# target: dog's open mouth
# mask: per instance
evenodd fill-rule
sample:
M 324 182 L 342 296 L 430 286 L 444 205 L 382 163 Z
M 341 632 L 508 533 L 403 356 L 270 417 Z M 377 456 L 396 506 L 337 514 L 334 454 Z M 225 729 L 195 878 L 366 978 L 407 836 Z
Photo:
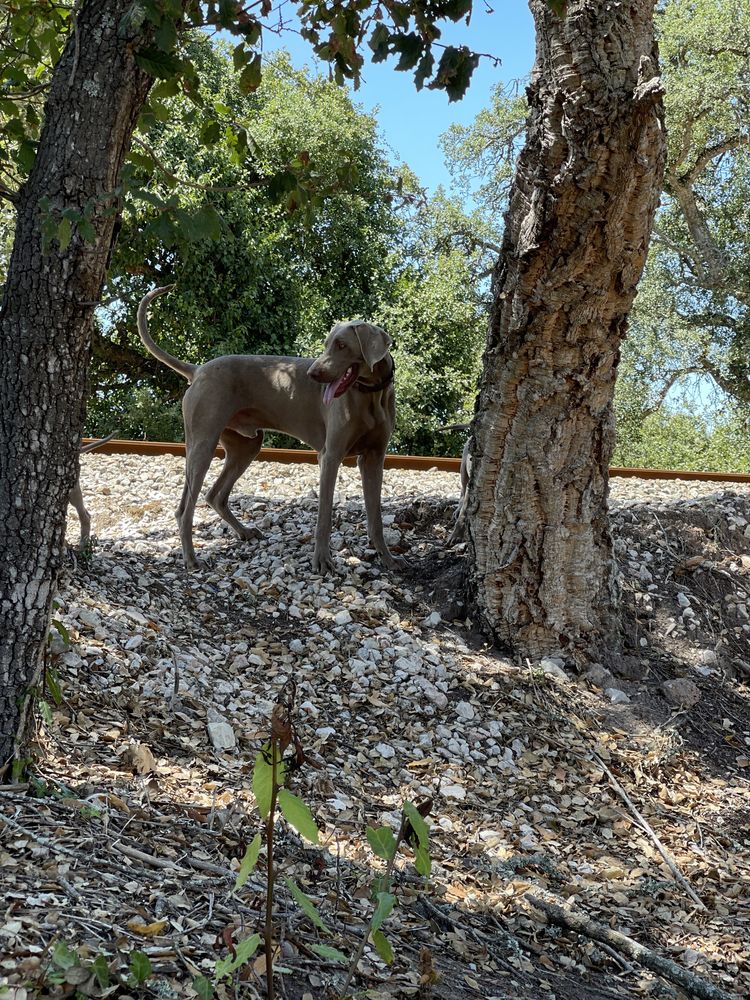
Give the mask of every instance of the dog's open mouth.
M 345 393 L 349 387 L 356 379 L 358 375 L 359 365 L 353 363 L 345 372 L 342 376 L 326 385 L 323 395 L 324 404 L 329 405 L 337 398 Z

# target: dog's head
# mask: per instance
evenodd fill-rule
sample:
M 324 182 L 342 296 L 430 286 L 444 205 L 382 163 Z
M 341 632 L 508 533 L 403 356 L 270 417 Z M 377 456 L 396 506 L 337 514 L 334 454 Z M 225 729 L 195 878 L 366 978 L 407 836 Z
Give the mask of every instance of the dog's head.
M 318 382 L 325 383 L 324 402 L 328 404 L 345 393 L 357 379 L 362 368 L 371 373 L 376 364 L 385 358 L 392 344 L 390 336 L 381 328 L 363 321 L 356 320 L 335 324 L 326 339 L 324 351 L 309 367 L 308 375 Z

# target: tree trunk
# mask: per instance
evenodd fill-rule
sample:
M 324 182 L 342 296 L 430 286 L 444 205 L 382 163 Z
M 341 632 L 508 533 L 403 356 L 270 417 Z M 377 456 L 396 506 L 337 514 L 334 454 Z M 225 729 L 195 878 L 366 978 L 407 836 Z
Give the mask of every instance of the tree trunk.
M 627 319 L 645 259 L 664 169 L 665 141 L 653 21 L 654 0 L 568 0 L 563 19 L 552 13 L 545 0 L 529 0 L 537 30 L 536 62 L 528 94 L 530 106 L 527 141 L 519 160 L 508 209 L 502 258 L 493 276 L 493 305 L 475 422 L 469 508 L 470 590 L 479 618 L 498 643 L 533 659 L 556 652 L 579 661 L 604 655 L 617 633 L 617 589 L 607 511 L 608 467 L 614 443 L 613 406 L 614 381 Z
M 67 498 L 76 477 L 94 304 L 98 301 L 113 240 L 120 169 L 152 79 L 133 62 L 134 37 L 122 20 L 133 0 L 84 0 L 52 81 L 36 161 L 19 197 L 16 234 L 0 316 L 0 356 L 2 360 L 2 392 L 0 396 L 0 711 L 0 769 L 12 757 L 30 692 L 37 679 L 63 547 Z M 86 243 L 75 229 L 67 249 L 54 238 L 46 252 L 42 246 L 43 227 L 61 222 L 65 208 L 88 214 L 92 228 Z

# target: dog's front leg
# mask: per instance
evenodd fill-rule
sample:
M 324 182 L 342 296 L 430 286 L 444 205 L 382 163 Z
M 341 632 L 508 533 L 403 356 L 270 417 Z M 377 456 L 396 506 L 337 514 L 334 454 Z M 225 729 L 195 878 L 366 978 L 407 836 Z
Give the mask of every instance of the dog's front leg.
M 315 544 L 312 562 L 314 572 L 324 574 L 333 570 L 334 566 L 330 550 L 330 537 L 331 531 L 333 499 L 338 472 L 342 459 L 338 451 L 332 449 L 327 445 L 320 451 L 318 459 L 320 468 L 319 499 L 318 515 L 315 538 Z
M 372 544 L 387 567 L 393 569 L 403 564 L 403 560 L 396 557 L 390 552 L 384 538 L 382 519 L 381 502 L 384 454 L 380 452 L 368 451 L 358 457 L 358 465 L 362 482 L 369 537 Z

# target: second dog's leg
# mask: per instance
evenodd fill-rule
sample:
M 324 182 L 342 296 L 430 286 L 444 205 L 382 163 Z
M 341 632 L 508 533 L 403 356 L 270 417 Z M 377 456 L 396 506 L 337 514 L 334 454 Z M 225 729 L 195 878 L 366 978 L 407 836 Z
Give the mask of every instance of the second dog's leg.
M 78 481 L 69 494 L 69 502 L 75 509 L 78 515 L 80 523 L 80 538 L 79 547 L 83 549 L 90 540 L 91 524 L 91 518 L 84 504 L 80 483 Z
M 393 570 L 401 561 L 394 557 L 388 548 L 383 535 L 381 503 L 384 455 L 379 452 L 366 452 L 358 457 L 358 466 L 362 481 L 369 537 L 374 547 L 387 567 Z
M 333 563 L 330 550 L 330 539 L 332 516 L 333 498 L 338 471 L 342 458 L 337 451 L 333 453 L 328 445 L 320 451 L 318 460 L 320 468 L 319 501 L 318 515 L 315 538 L 315 544 L 312 562 L 314 572 L 325 574 L 333 569 Z
M 222 472 L 206 496 L 207 502 L 234 530 L 241 539 L 246 540 L 262 537 L 261 532 L 256 528 L 242 524 L 233 513 L 228 505 L 229 496 L 234 485 L 260 451 L 263 439 L 263 431 L 259 431 L 254 437 L 249 438 L 229 429 L 225 429 L 219 439 L 225 450 L 225 458 Z

